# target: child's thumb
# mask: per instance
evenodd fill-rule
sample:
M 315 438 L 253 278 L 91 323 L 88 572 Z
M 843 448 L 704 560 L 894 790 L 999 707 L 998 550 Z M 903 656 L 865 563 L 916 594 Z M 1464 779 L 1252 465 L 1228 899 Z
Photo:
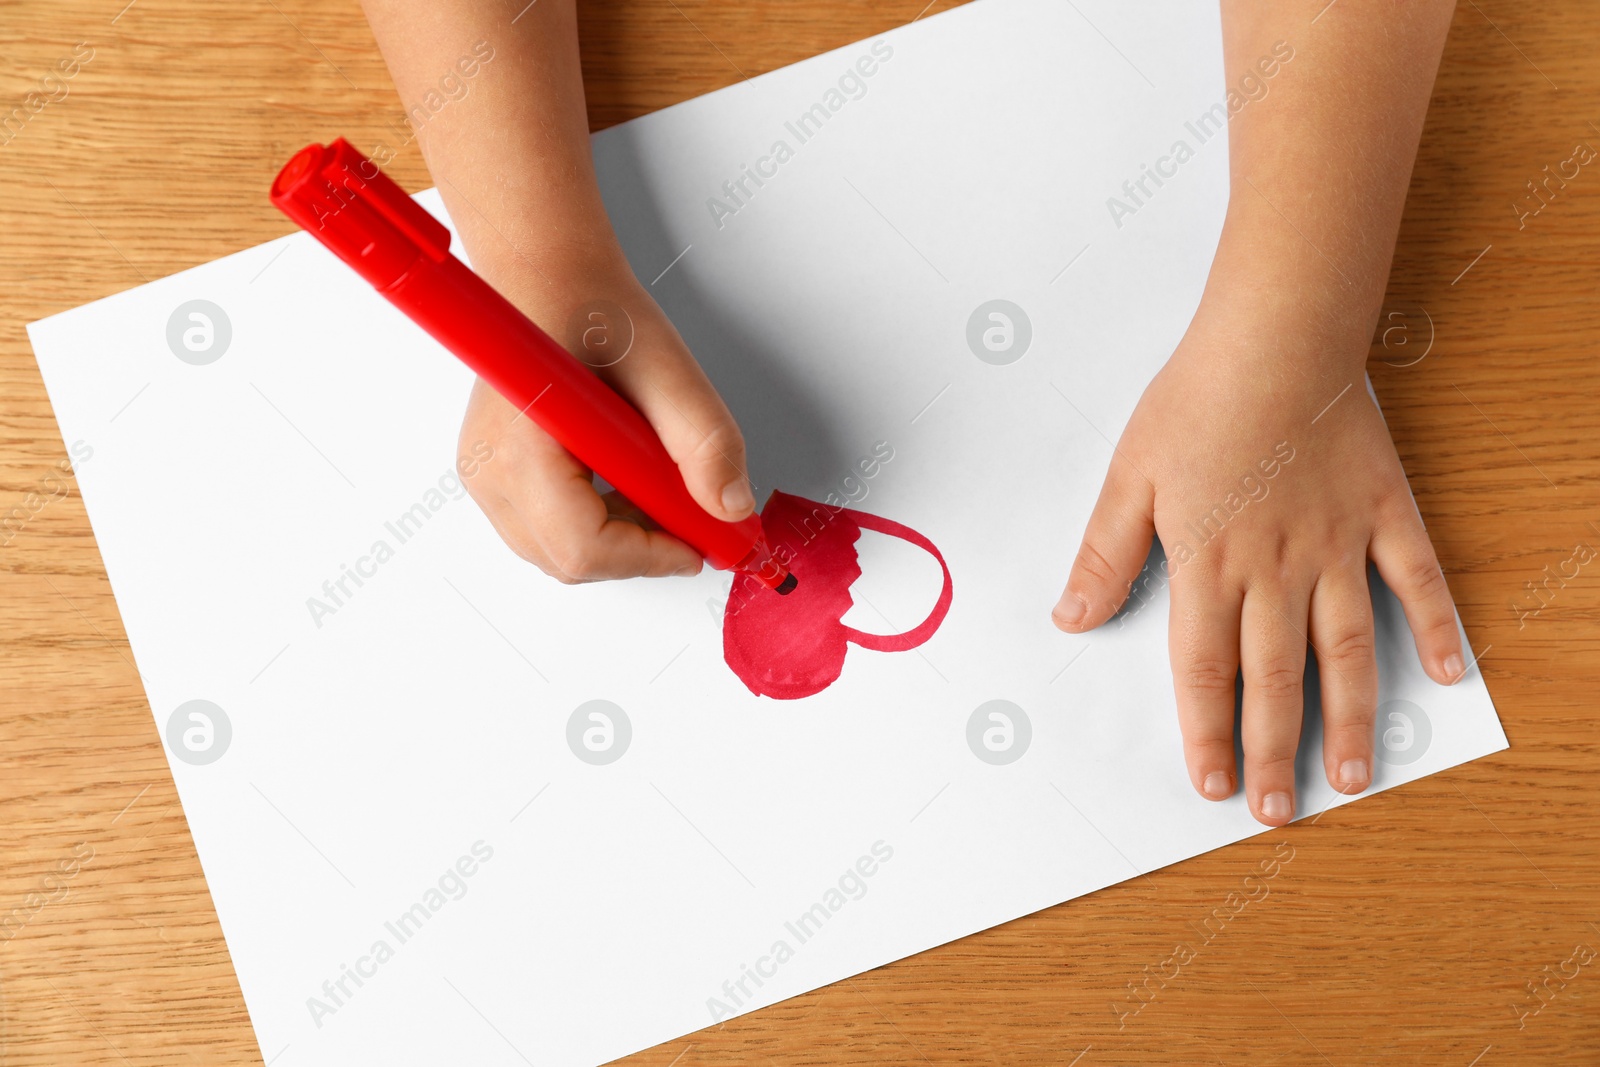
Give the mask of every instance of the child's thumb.
M 656 421 L 664 447 L 677 465 L 691 496 L 707 512 L 726 521 L 739 521 L 754 512 L 755 502 L 747 472 L 744 439 L 730 412 L 709 384 L 702 381 L 686 385 L 676 396 L 661 393 L 658 398 L 669 411 Z
M 1154 487 L 1119 454 L 1114 456 L 1065 588 L 1052 616 L 1058 628 L 1077 633 L 1094 628 L 1112 617 L 1124 602 L 1149 553 L 1154 531 L 1153 515 Z

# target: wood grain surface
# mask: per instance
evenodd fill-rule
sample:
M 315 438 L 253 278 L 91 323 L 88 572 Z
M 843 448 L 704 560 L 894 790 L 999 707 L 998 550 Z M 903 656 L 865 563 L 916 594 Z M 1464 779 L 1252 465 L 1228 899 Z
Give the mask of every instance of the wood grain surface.
M 1527 588 L 1600 539 L 1600 300 L 1600 160 L 1557 189 L 1537 215 L 1519 219 L 1514 203 L 1582 141 L 1600 149 L 1600 5 L 1584 1 L 1464 0 L 1458 7 L 1415 173 L 1389 293 L 1403 331 L 1373 351 L 1372 375 L 1513 747 L 1507 752 L 991 930 L 629 1058 L 633 1065 L 858 1064 L 1600 1064 L 1600 965 L 1571 962 L 1600 946 L 1600 786 L 1594 694 L 1600 686 L 1600 559 L 1551 584 L 1536 615 Z M 25 513 L 0 535 L 0 1065 L 250 1064 L 262 1061 L 82 503 L 58 465 L 67 456 L 24 333 L 24 323 L 287 233 L 263 191 L 292 150 L 335 133 L 399 149 L 389 171 L 410 188 L 430 185 L 417 150 L 394 135 L 403 111 L 353 0 L 8 0 L 0 5 L 0 114 L 20 105 L 81 41 L 94 50 L 58 98 L 0 137 L 0 158 L 0 514 Z M 583 38 L 591 123 L 603 127 L 925 16 L 918 0 L 583 0 Z M 1165 962 L 1281 842 L 1294 851 L 1264 897 L 1235 914 L 1174 977 Z M 170 471 L 173 493 L 204 492 L 180 469 Z M 1291 0 L 1313 17 L 1326 0 Z

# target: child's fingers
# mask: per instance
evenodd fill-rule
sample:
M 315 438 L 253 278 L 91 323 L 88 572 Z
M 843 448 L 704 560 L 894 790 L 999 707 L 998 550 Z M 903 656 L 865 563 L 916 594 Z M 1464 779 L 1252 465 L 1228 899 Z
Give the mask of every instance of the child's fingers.
M 1253 815 L 1264 824 L 1276 826 L 1291 822 L 1295 808 L 1295 764 L 1303 714 L 1303 683 L 1306 664 L 1308 593 L 1282 588 L 1255 587 L 1245 593 L 1241 619 L 1240 653 L 1244 687 L 1242 721 L 1246 790 Z
M 516 555 L 552 577 L 560 573 L 529 528 L 526 519 L 505 497 L 500 485 L 506 477 L 518 478 L 522 470 L 521 458 L 527 450 L 527 442 L 544 434 L 536 425 L 522 421 L 509 404 L 480 380 L 476 381 L 458 446 L 458 470 L 467 470 L 461 464 L 477 464 L 470 477 L 463 474 L 463 485 L 501 539 Z M 482 444 L 494 439 L 499 447 L 488 452 L 492 461 L 498 451 L 499 464 L 490 465 L 481 461 L 466 442 L 479 431 L 486 435 L 476 440 Z
M 474 499 L 501 539 L 517 556 L 534 565 L 545 574 L 555 576 L 558 570 L 528 528 L 521 515 L 500 495 L 475 495 Z
M 1118 451 L 1114 456 L 1063 593 L 1051 616 L 1058 627 L 1069 632 L 1082 632 L 1106 622 L 1123 604 L 1149 553 L 1154 532 L 1153 518 L 1154 488 Z
M 1169 622 L 1169 650 L 1186 764 L 1195 789 L 1210 800 L 1222 800 L 1234 794 L 1238 779 L 1235 754 L 1234 731 L 1242 595 L 1235 589 L 1222 586 L 1208 575 L 1186 573 L 1172 583 Z
M 1371 603 L 1365 559 L 1344 567 L 1321 574 L 1311 596 L 1309 637 L 1318 658 L 1324 726 L 1323 753 L 1327 780 L 1337 791 L 1356 794 L 1371 784 L 1375 710 L 1378 685 Z
M 611 518 L 630 521 L 648 530 L 661 529 L 658 525 L 647 515 L 618 491 L 614 489 L 600 495 Z
M 1432 544 L 1408 493 L 1385 510 L 1368 551 L 1385 582 L 1399 599 L 1412 632 L 1423 667 L 1436 682 L 1453 685 L 1465 671 L 1455 608 Z
M 608 368 L 603 376 L 645 415 L 680 471 L 691 495 L 708 513 L 728 521 L 737 521 L 754 512 L 755 502 L 748 475 L 744 439 L 731 413 L 675 333 L 671 338 Z
M 512 530 L 515 542 L 501 529 L 502 535 L 515 550 L 519 544 L 532 550 L 526 556 L 557 580 L 572 583 L 643 576 L 654 577 L 697 573 L 703 561 L 688 545 L 660 531 L 646 529 L 626 518 L 617 518 L 593 486 L 591 473 L 543 433 L 528 434 L 518 443 L 522 461 L 516 478 L 501 484 L 500 491 L 521 526 Z

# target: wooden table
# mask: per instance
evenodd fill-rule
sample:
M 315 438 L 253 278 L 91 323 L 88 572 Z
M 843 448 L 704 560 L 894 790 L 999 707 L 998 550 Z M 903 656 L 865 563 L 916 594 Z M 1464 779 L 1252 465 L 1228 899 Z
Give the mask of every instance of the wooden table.
M 1600 4 L 1465 0 L 1457 12 L 1416 169 L 1390 293 L 1413 344 L 1374 350 L 1373 378 L 1513 747 L 1507 752 L 1095 894 L 632 1057 L 637 1065 L 945 1063 L 1110 1064 L 1600 1063 L 1600 958 L 1572 975 L 1579 946 L 1600 950 L 1600 781 L 1593 695 L 1600 687 L 1600 559 L 1546 594 L 1538 615 L 1524 588 L 1600 538 L 1600 301 L 1600 162 L 1587 167 L 1532 218 L 1513 210 L 1527 183 L 1585 141 L 1600 149 Z M 274 171 L 302 143 L 340 131 L 361 146 L 390 141 L 402 110 L 356 3 L 176 0 L 12 0 L 0 31 L 5 110 L 86 41 L 93 57 L 0 148 L 4 254 L 0 256 L 0 515 L 21 506 L 27 521 L 0 534 L 0 797 L 0 1064 L 259 1063 L 248 1018 L 83 507 L 56 465 L 66 457 L 22 324 L 288 232 L 263 195 Z M 584 0 L 583 33 L 591 119 L 597 129 L 881 31 L 918 15 L 919 1 L 872 5 L 845 0 Z M 1128 985 L 1156 972 L 1281 840 L 1294 860 L 1171 980 L 1152 982 L 1136 1015 Z M 430 184 L 413 144 L 389 168 L 409 188 Z M 173 492 L 199 490 L 173 470 Z

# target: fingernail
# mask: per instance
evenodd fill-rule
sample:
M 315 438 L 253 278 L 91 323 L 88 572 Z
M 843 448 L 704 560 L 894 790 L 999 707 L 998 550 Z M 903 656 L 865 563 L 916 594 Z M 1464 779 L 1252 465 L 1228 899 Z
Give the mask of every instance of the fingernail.
M 1289 794 L 1285 792 L 1274 792 L 1266 795 L 1262 802 L 1262 814 L 1269 819 L 1287 819 L 1292 816 L 1293 806 L 1292 800 Z
M 695 564 L 689 564 L 680 568 L 674 572 L 674 576 L 686 577 L 696 575 L 700 569 L 699 565 Z
M 1219 771 L 1215 771 L 1208 774 L 1204 779 L 1203 788 L 1205 795 L 1214 799 L 1224 799 L 1231 793 L 1231 783 L 1228 775 Z
M 1074 626 L 1080 623 L 1087 613 L 1087 605 L 1081 598 L 1069 592 L 1063 594 L 1053 612 L 1055 619 L 1068 626 Z
M 754 499 L 748 483 L 744 479 L 739 478 L 727 484 L 722 491 L 721 499 L 724 509 L 731 513 L 740 513 L 754 509 Z
M 1364 785 L 1368 779 L 1368 773 L 1366 760 L 1347 760 L 1340 765 L 1339 772 L 1339 777 L 1342 784 L 1353 786 Z
M 1464 672 L 1465 668 L 1462 656 L 1458 653 L 1453 653 L 1445 659 L 1443 667 L 1450 684 L 1454 684 Z

